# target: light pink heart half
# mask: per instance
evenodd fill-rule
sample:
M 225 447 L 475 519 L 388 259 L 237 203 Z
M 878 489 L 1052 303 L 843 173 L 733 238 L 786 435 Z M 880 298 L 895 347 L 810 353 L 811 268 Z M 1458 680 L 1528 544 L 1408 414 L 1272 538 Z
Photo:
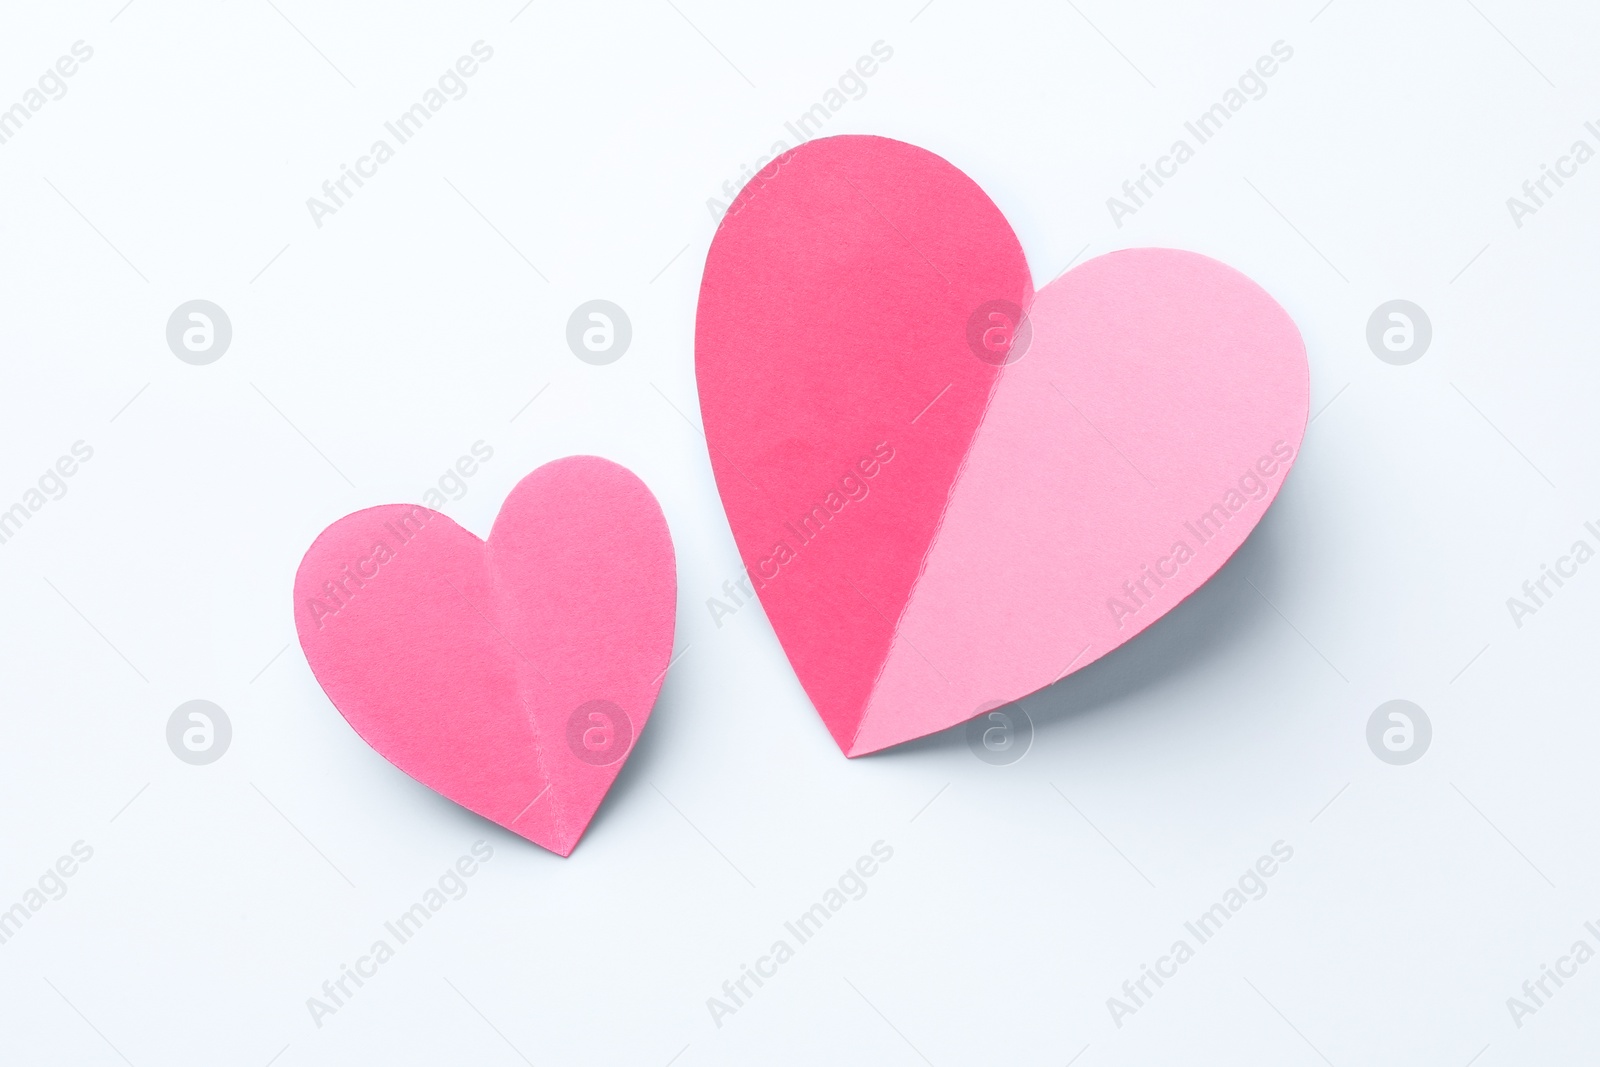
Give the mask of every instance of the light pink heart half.
M 848 136 L 815 140 L 780 157 L 746 186 L 729 210 L 708 253 L 697 318 L 696 373 L 714 472 L 742 558 L 791 663 L 842 751 L 858 756 L 940 730 L 1045 687 L 1133 638 L 1210 578 L 1242 543 L 1272 502 L 1299 450 L 1308 411 L 1308 370 L 1303 342 L 1289 315 L 1247 276 L 1197 253 L 1139 248 L 1090 259 L 1034 294 L 1024 255 L 1002 213 L 968 177 L 936 155 L 888 138 Z M 1032 340 L 1025 349 L 981 344 L 994 301 L 1024 309 Z
M 676 599 L 675 558 L 665 518 L 649 489 L 626 468 L 594 456 L 573 456 L 541 466 L 513 488 L 484 542 L 442 514 L 420 506 L 395 504 L 365 509 L 332 523 L 310 546 L 295 577 L 294 606 L 297 633 L 311 669 L 332 702 L 366 742 L 407 774 L 462 806 L 562 856 L 571 854 L 647 722 L 671 657 Z

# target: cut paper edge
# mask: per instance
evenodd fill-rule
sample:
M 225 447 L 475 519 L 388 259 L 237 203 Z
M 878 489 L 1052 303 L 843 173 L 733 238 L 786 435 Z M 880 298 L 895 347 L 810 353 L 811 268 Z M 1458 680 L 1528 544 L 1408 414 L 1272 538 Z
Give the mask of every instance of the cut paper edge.
M 1247 276 L 1204 255 L 1168 249 L 1129 249 L 1098 257 L 1065 272 L 1038 292 L 1011 223 L 982 187 L 952 163 L 925 149 L 886 138 L 849 135 L 809 141 L 781 155 L 748 182 L 719 224 L 703 275 L 696 321 L 696 375 L 714 474 L 740 553 L 771 624 L 827 731 L 846 756 L 864 755 L 957 725 L 993 706 L 997 692 L 1017 701 L 1089 665 L 1142 631 L 1215 575 L 1259 523 L 1283 484 L 1281 476 L 1248 511 L 1238 510 L 1228 534 L 1171 589 L 1157 615 L 1139 609 L 1129 625 L 1105 635 L 1086 623 L 1081 647 L 1060 649 L 1059 672 L 1028 664 L 1003 684 L 988 682 L 941 703 L 936 667 L 973 658 L 960 638 L 968 628 L 981 631 L 985 567 L 968 567 L 974 595 L 930 608 L 948 581 L 948 557 L 995 549 L 987 533 L 1006 509 L 997 505 L 983 523 L 962 516 L 966 501 L 979 495 L 995 439 L 1051 433 L 1059 420 L 1084 419 L 1081 412 L 1008 425 L 996 411 L 1025 393 L 1033 367 L 1054 357 L 1069 392 L 1076 353 L 1048 352 L 1051 300 L 1109 264 L 1174 259 L 1208 275 L 1201 286 L 1229 286 L 1245 296 L 1244 333 L 1270 319 L 1257 356 L 1278 361 L 1281 380 L 1258 420 L 1290 446 L 1285 472 L 1298 456 L 1308 413 L 1309 379 L 1303 339 L 1282 306 Z M 934 411 L 931 437 L 903 432 L 909 489 L 875 488 L 897 522 L 936 496 L 940 502 L 929 529 L 911 540 L 883 529 L 883 516 L 856 515 L 854 529 L 831 546 L 790 529 L 805 563 L 768 574 L 765 542 L 807 492 L 795 493 L 796 477 L 826 482 L 815 457 L 855 441 L 848 430 L 870 421 L 823 408 L 824 439 L 810 453 L 784 454 L 776 502 L 745 473 L 747 467 L 768 486 L 761 464 L 782 447 L 792 408 L 814 409 L 837 394 L 832 378 L 857 376 L 863 369 L 803 317 L 807 312 L 832 326 L 842 305 L 867 328 L 884 320 L 900 332 L 877 346 L 852 333 L 854 352 L 889 351 L 892 374 L 938 378 L 913 425 L 946 394 L 932 394 L 948 373 L 969 385 L 984 372 L 947 323 L 947 303 L 912 286 L 929 267 L 986 300 L 1016 288 L 1016 304 L 1033 323 L 1032 347 L 1019 359 L 990 369 L 976 417 L 953 428 Z M 1169 287 L 1159 271 L 1125 281 L 1122 292 L 1089 292 L 1090 304 L 1120 301 L 1169 328 L 1170 306 L 1188 303 L 1198 342 L 1179 338 L 1146 359 L 1158 371 L 1239 339 L 1241 323 L 1195 311 L 1205 295 Z M 1069 426 L 1085 452 L 1057 458 L 1062 469 L 1118 462 L 1101 453 L 1111 438 Z M 1023 477 L 999 498 L 1037 510 L 1046 496 L 1069 519 L 1075 497 L 1052 497 Z M 881 387 L 860 393 L 885 429 L 892 408 L 921 406 L 907 391 Z M 842 171 L 854 194 L 873 208 L 841 231 L 841 205 L 852 197 L 825 184 Z M 1248 375 L 1237 362 L 1211 352 L 1214 384 L 1236 388 Z M 1094 558 L 1115 553 L 1120 537 L 1081 537 L 1073 544 Z M 910 575 L 903 590 L 873 573 L 893 547 L 893 566 Z M 1070 626 L 1040 625 L 1063 643 L 1078 644 Z M 1101 575 L 1075 592 L 1079 601 L 1099 596 Z M 865 658 L 855 630 L 881 632 Z M 1118 336 L 1112 331 L 1087 341 L 1103 350 L 1115 349 Z M 934 461 L 941 437 L 960 448 Z M 1174 489 L 1170 511 L 1192 503 Z M 1197 415 L 1185 429 L 1204 433 L 1207 424 Z M 1092 391 L 1078 401 L 1097 418 Z M 1027 588 L 1038 576 L 1023 573 L 1013 587 Z M 968 253 L 946 260 L 940 251 L 961 247 Z M 1207 443 L 1203 460 L 1225 452 Z M 938 322 L 931 337 L 915 323 Z M 1015 278 L 995 285 L 1014 262 Z M 1006 658 L 992 648 L 985 664 Z M 1145 427 L 1158 438 L 1161 422 Z
M 696 320 L 696 371 L 714 472 L 747 572 L 785 583 L 789 598 L 760 598 L 802 685 L 837 745 L 846 750 L 859 726 L 873 678 L 886 661 L 893 641 L 893 617 L 902 612 L 963 458 L 998 375 L 968 352 L 963 331 L 973 305 L 1000 295 L 1029 303 L 1033 285 L 1023 251 L 1001 209 L 969 175 L 930 151 L 880 136 L 846 135 L 815 140 L 782 154 L 746 184 L 724 217 L 707 259 Z M 876 442 L 892 444 L 891 452 L 918 453 L 919 466 L 894 468 L 909 484 L 873 489 L 902 503 L 894 523 L 882 512 L 851 519 L 879 525 L 881 541 L 858 539 L 850 571 L 822 569 L 809 540 L 787 520 L 806 507 L 789 492 L 782 505 L 771 502 L 763 461 L 786 441 L 747 428 L 741 413 L 751 408 L 779 412 L 833 398 L 830 384 L 803 374 L 816 357 L 774 321 L 782 321 L 787 305 L 762 302 L 757 316 L 764 332 L 750 336 L 748 294 L 789 290 L 794 283 L 780 249 L 794 247 L 808 255 L 831 240 L 830 253 L 851 252 L 849 274 L 872 285 L 848 285 L 827 279 L 829 318 L 869 332 L 885 322 L 876 305 L 849 303 L 861 292 L 902 302 L 935 315 L 889 317 L 893 342 L 880 348 L 913 348 L 929 358 L 924 367 L 879 366 L 876 401 L 903 400 L 907 419 L 940 405 L 915 432 L 893 431 L 877 410 L 857 421 L 878 424 L 847 440 L 864 451 Z M 735 353 L 761 348 L 799 365 L 801 389 L 791 389 L 794 373 L 752 377 Z M 776 579 L 763 568 L 772 537 L 795 542 L 805 562 Z M 786 221 L 794 211 L 825 222 L 823 234 L 797 230 Z M 826 620 L 796 606 L 801 600 L 827 605 Z M 954 418 L 960 432 L 943 435 L 929 428 Z M 842 625 L 850 637 L 830 643 L 823 633 Z M 924 393 L 904 389 L 910 377 L 926 377 Z M 872 341 L 851 335 L 857 351 L 875 350 Z M 812 337 L 815 324 L 802 318 L 793 327 Z M 910 550 L 889 555 L 886 548 L 897 540 Z M 811 661 L 825 650 L 832 667 Z M 846 445 L 844 435 L 818 449 Z M 937 487 L 922 494 L 917 478 Z
M 603 457 L 579 455 L 547 462 L 518 481 L 502 503 L 488 537 L 481 538 L 443 513 L 415 504 L 377 505 L 343 516 L 317 535 L 297 568 L 294 594 L 297 637 L 320 688 L 353 731 L 379 756 L 416 782 L 460 807 L 564 858 L 571 855 L 603 805 L 650 719 L 671 662 L 677 599 L 676 556 L 663 510 L 647 485 L 629 469 Z M 488 752 L 465 770 L 441 771 L 427 752 L 447 739 L 439 720 L 424 716 L 411 720 L 384 710 L 382 671 L 346 645 L 322 645 L 301 605 L 319 592 L 315 583 L 348 555 L 350 543 L 370 544 L 371 524 L 398 513 L 427 515 L 415 538 L 431 530 L 443 534 L 422 560 L 440 578 L 461 577 L 449 568 L 480 569 L 483 584 L 468 602 L 496 637 L 474 641 L 472 620 L 454 628 L 456 640 L 469 649 L 475 683 L 490 693 L 510 678 L 523 713 L 511 715 L 526 732 L 526 741 L 497 736 L 528 747 L 504 755 Z M 627 749 L 607 764 L 551 767 L 550 751 L 566 744 L 559 696 L 537 710 L 529 704 L 531 663 L 519 645 L 528 646 L 527 627 L 553 625 L 535 617 L 530 602 L 557 607 L 563 591 L 560 574 L 507 556 L 529 555 L 537 561 L 570 557 L 576 543 L 579 564 L 615 559 L 605 574 L 583 574 L 584 587 L 567 599 L 582 603 L 596 581 L 627 586 L 639 622 L 625 664 L 603 646 L 613 637 L 599 616 L 577 614 L 572 622 L 581 636 L 605 628 L 605 636 L 583 648 L 589 664 L 571 667 L 556 676 L 556 691 L 591 686 L 627 705 L 631 735 Z M 426 588 L 420 575 L 363 608 L 364 623 L 415 614 Z M 383 646 L 376 655 L 412 658 L 448 654 L 426 639 L 427 628 L 416 632 L 416 647 Z M 507 773 L 522 777 L 531 771 L 538 789 L 523 787 L 529 802 L 506 803 Z M 507 718 L 507 707 L 478 723 L 492 732 Z M 538 642 L 538 650 L 559 656 L 562 639 Z M 423 677 L 431 685 L 443 684 L 448 672 Z M 521 568 L 508 577 L 500 570 L 508 562 Z M 466 788 L 463 780 L 500 784 Z M 541 522 L 560 532 L 550 537 Z

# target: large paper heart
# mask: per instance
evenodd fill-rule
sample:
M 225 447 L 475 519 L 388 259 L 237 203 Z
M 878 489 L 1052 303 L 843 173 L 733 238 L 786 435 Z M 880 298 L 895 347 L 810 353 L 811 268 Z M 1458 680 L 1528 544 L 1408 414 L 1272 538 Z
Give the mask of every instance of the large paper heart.
M 707 254 L 696 323 L 696 365 L 703 417 L 717 483 L 744 563 L 795 670 L 839 747 L 852 757 L 927 734 L 1043 688 L 1134 637 L 1214 574 L 1260 520 L 1297 454 L 1307 419 L 1308 371 L 1302 339 L 1286 312 L 1247 277 L 1205 256 L 1163 248 L 1120 251 L 1085 262 L 1035 293 L 1022 249 L 1000 210 L 970 178 L 936 155 L 888 138 L 845 136 L 816 140 L 784 154 L 749 182 L 730 207 Z
M 329 698 L 364 740 L 403 771 L 447 798 L 564 857 L 570 854 L 615 778 L 651 712 L 672 652 L 676 591 L 674 552 L 662 511 L 648 488 L 627 469 L 598 457 L 576 455 L 540 467 L 514 487 L 484 542 L 442 514 L 417 505 L 389 505 L 357 511 L 328 527 L 307 550 L 295 578 L 294 601 L 297 632 L 310 666 Z

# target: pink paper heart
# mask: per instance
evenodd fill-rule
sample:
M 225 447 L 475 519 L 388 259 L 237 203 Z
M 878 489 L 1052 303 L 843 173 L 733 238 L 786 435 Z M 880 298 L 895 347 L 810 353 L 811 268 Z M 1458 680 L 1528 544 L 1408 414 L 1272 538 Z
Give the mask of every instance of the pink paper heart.
M 844 136 L 812 141 L 781 156 L 747 184 L 723 220 L 706 259 L 696 326 L 696 374 L 714 473 L 743 561 L 797 674 L 841 750 L 853 757 L 934 732 L 1047 686 L 1131 639 L 1215 574 L 1260 520 L 1298 452 L 1308 413 L 1308 369 L 1302 339 L 1287 313 L 1250 279 L 1206 256 L 1168 249 L 1112 252 L 1076 267 L 1035 293 L 1023 252 L 1001 212 L 969 177 L 933 153 L 882 137 Z
M 573 456 L 544 465 L 523 479 L 508 496 L 485 542 L 444 515 L 418 505 L 387 505 L 358 511 L 330 525 L 310 546 L 295 577 L 294 604 L 298 637 L 317 681 L 357 733 L 387 760 L 443 796 L 564 857 L 572 852 L 648 720 L 672 652 L 676 591 L 674 551 L 664 516 L 649 489 L 627 469 L 595 456 Z

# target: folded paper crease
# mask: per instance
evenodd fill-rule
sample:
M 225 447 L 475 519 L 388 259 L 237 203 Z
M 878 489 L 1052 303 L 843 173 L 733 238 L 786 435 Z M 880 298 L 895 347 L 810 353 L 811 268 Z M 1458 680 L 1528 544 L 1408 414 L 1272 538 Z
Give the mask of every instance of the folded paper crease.
M 696 371 L 711 461 L 741 556 L 780 641 L 829 731 L 846 755 L 861 755 L 944 728 L 1044 687 L 1128 641 L 1217 572 L 1264 514 L 1298 452 L 1307 416 L 1308 372 L 1302 338 L 1283 308 L 1240 272 L 1199 254 L 1167 249 L 1127 249 L 1081 263 L 1036 293 L 1019 242 L 997 207 L 967 176 L 930 152 L 883 137 L 845 136 L 815 140 L 780 157 L 748 183 L 723 220 L 707 258 L 696 322 Z M 995 304 L 1024 311 L 1032 336 L 1021 356 L 1008 362 L 970 344 L 973 319 Z

